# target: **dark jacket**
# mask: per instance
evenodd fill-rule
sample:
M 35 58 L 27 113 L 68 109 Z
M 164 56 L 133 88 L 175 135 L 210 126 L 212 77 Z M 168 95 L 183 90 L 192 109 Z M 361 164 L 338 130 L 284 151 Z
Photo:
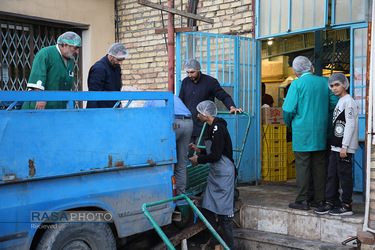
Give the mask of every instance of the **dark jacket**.
M 199 136 L 202 129 L 203 125 L 197 116 L 198 112 L 196 108 L 199 103 L 203 101 L 208 100 L 214 101 L 215 97 L 219 100 L 222 101 L 227 108 L 230 109 L 230 107 L 235 105 L 231 97 L 220 85 L 218 81 L 214 78 L 205 74 L 201 74 L 199 81 L 195 83 L 187 76 L 182 82 L 179 97 L 190 111 L 192 113 L 193 123 L 194 124 L 192 136 Z
M 88 85 L 89 91 L 120 91 L 122 86 L 121 79 L 121 68 L 119 67 L 114 68 L 108 59 L 106 55 L 92 66 L 90 69 L 88 77 Z M 87 108 L 111 108 L 115 105 L 117 101 L 88 101 Z
M 215 117 L 215 118 L 211 126 L 208 126 L 208 136 L 207 140 L 211 140 L 212 142 L 211 149 L 211 153 L 208 155 L 205 149 L 201 149 L 201 153 L 198 157 L 198 163 L 200 164 L 213 163 L 219 161 L 222 155 L 226 156 L 234 163 L 233 157 L 233 153 L 232 142 L 229 133 L 227 129 L 227 122 L 221 118 Z

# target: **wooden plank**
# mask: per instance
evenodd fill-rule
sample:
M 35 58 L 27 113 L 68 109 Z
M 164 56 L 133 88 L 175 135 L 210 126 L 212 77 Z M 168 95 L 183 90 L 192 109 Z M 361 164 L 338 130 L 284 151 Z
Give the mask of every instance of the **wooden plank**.
M 186 27 L 176 28 L 175 27 L 174 32 L 178 33 L 176 32 L 185 32 L 198 31 L 198 26 L 195 26 L 191 27 Z M 156 34 L 160 34 L 167 33 L 168 31 L 168 29 L 156 29 L 155 32 Z
M 153 3 L 147 0 L 137 0 L 137 1 L 139 4 L 147 6 L 153 8 L 168 12 L 169 13 L 175 14 L 189 18 L 213 24 L 214 22 L 214 20 L 209 18 L 207 18 L 191 13 L 189 13 L 172 8 L 164 6 L 159 4 Z

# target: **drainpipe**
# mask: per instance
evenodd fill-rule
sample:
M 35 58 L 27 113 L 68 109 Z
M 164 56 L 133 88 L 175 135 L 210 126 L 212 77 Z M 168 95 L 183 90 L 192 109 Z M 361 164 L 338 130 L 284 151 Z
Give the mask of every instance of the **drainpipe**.
M 174 44 L 175 46 L 174 33 L 174 14 L 170 13 L 168 13 L 168 91 L 172 91 L 174 94 L 174 78 L 175 64 L 174 60 L 175 56 L 175 51 Z M 174 8 L 174 0 L 168 0 L 168 7 L 173 8 Z
M 365 212 L 365 216 L 364 220 L 363 231 L 368 231 L 375 234 L 375 230 L 369 228 L 369 221 L 370 201 L 371 167 L 371 152 L 372 140 L 373 124 L 372 120 L 374 116 L 374 107 L 373 109 L 374 102 L 373 97 L 374 99 L 374 90 L 373 85 L 375 82 L 375 72 L 373 68 L 375 61 L 375 46 L 373 42 L 371 42 L 370 57 L 369 77 L 368 102 L 367 128 L 366 139 L 366 191 Z M 369 22 L 369 27 L 371 27 L 371 40 L 374 41 L 375 35 L 374 23 L 375 23 L 375 4 L 372 7 L 372 20 L 370 24 Z
M 119 42 L 119 20 L 118 11 L 117 0 L 114 1 L 115 7 L 115 23 L 116 29 L 115 34 L 116 32 L 115 37 L 115 41 L 118 42 Z

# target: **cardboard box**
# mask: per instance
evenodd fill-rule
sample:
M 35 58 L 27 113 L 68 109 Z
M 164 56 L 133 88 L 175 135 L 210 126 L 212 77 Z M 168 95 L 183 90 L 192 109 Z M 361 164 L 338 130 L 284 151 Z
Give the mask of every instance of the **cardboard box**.
M 282 107 L 269 107 L 267 108 L 261 108 L 262 124 L 265 125 L 283 125 L 285 124 L 283 120 L 283 112 Z

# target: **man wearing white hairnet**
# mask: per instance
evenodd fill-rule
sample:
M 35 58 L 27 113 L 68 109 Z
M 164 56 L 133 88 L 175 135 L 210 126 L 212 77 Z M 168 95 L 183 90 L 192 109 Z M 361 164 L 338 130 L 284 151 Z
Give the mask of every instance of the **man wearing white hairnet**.
M 74 54 L 78 54 L 81 46 L 81 39 L 79 35 L 73 32 L 68 31 L 59 36 L 57 40 L 57 44 L 52 46 L 46 47 L 37 52 L 35 57 L 29 79 L 27 85 L 29 91 L 56 91 L 60 90 L 71 91 L 74 80 L 74 71 L 73 64 Z M 25 102 L 22 107 L 22 109 L 66 109 L 66 101 L 38 101 L 36 102 Z
M 328 78 L 313 75 L 313 66 L 309 59 L 303 56 L 298 56 L 293 61 L 293 69 L 298 79 L 294 80 L 291 84 L 283 106 L 283 118 L 286 125 L 292 128 L 292 138 L 293 150 L 295 155 L 296 171 L 296 176 L 298 192 L 295 202 L 289 204 L 290 208 L 305 210 L 310 210 L 308 193 L 310 174 L 310 167 L 314 181 L 314 201 L 320 205 L 325 201 L 326 171 L 325 153 L 327 140 L 327 132 L 329 112 L 331 107 L 332 111 L 336 102 L 330 104 L 330 90 L 328 87 Z
M 121 68 L 120 66 L 122 62 L 129 54 L 125 47 L 122 43 L 115 43 L 108 49 L 108 54 L 101 59 L 93 65 L 90 69 L 88 77 L 88 85 L 89 91 L 120 91 L 122 86 L 121 77 Z M 115 105 L 117 101 L 116 100 L 112 101 L 88 101 L 87 108 L 111 108 Z
M 239 112 L 242 113 L 242 109 L 237 109 L 231 97 L 220 85 L 217 79 L 214 78 L 201 72 L 201 65 L 197 60 L 193 59 L 189 59 L 184 66 L 188 76 L 182 81 L 179 97 L 185 104 L 192 114 L 194 127 L 191 142 L 197 143 L 197 139 L 201 132 L 203 125 L 197 117 L 197 112 L 196 108 L 199 103 L 206 100 L 214 101 L 215 97 L 222 102 L 228 109 L 231 113 L 235 113 Z M 192 153 L 190 151 L 190 156 Z
M 208 140 L 205 141 L 206 149 L 200 149 L 194 144 L 189 145 L 198 153 L 189 159 L 193 166 L 200 164 L 210 163 L 208 178 L 202 206 L 204 215 L 217 232 L 219 225 L 223 233 L 223 239 L 230 249 L 235 249 L 234 243 L 232 223 L 234 212 L 233 210 L 234 202 L 235 164 L 234 166 L 232 143 L 227 127 L 227 123 L 224 119 L 217 117 L 217 109 L 215 103 L 211 101 L 203 101 L 198 104 L 196 108 L 198 112 L 198 117 L 201 123 L 207 122 L 208 126 Z M 214 239 L 215 250 L 220 246 L 216 239 Z M 216 221 L 216 214 L 218 218 L 218 224 Z

